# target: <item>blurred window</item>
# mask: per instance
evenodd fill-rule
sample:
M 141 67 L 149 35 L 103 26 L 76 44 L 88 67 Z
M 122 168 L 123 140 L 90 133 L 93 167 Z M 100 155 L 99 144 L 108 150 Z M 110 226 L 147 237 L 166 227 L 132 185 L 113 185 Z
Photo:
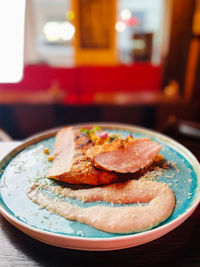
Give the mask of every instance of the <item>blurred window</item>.
M 26 22 L 27 29 L 26 34 L 29 35 L 31 31 L 31 36 L 27 39 L 27 43 L 30 43 L 30 39 L 31 37 L 34 44 L 30 50 L 25 55 L 25 59 L 26 63 L 33 63 L 42 62 L 47 63 L 54 66 L 72 66 L 74 63 L 74 49 L 72 43 L 75 31 L 75 27 L 74 27 L 72 22 L 74 18 L 74 15 L 71 9 L 71 0 L 30 0 L 29 5 L 29 11 L 30 17 L 28 14 Z
M 0 83 L 14 83 L 19 81 L 22 79 L 23 67 L 24 40 L 24 31 L 25 9 L 25 0 L 20 0 L 16 1 L 12 0 L 7 0 L 5 1 L 0 1 L 0 32 L 1 36 L 0 49 Z
M 117 35 L 117 46 L 119 50 L 120 61 L 124 63 L 130 63 L 140 61 L 148 61 L 159 64 L 161 59 L 161 50 L 162 32 L 162 28 L 164 8 L 165 0 L 118 0 L 118 6 L 116 27 Z
M 31 35 L 27 40 L 28 44 L 32 43 L 34 44 L 31 49 L 29 45 L 26 46 L 28 51 L 25 55 L 25 62 L 29 63 L 44 62 L 56 66 L 74 66 L 74 55 L 73 38 L 76 30 L 73 24 L 74 17 L 76 16 L 72 10 L 72 0 L 29 0 L 29 14 L 26 22 L 27 26 L 26 35 Z M 126 64 L 131 64 L 140 61 L 160 64 L 161 56 L 162 27 L 163 19 L 163 13 L 165 0 L 117 0 L 117 20 L 115 25 L 116 35 L 116 45 L 118 52 L 119 62 Z

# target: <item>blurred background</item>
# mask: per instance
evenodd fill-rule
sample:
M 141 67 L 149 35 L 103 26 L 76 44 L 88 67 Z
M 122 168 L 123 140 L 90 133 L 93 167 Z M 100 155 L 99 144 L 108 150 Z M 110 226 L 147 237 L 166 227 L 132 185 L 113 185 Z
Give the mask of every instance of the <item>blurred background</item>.
M 12 139 L 23 139 L 41 131 L 68 124 L 84 122 L 119 122 L 133 124 L 146 127 L 169 134 L 184 134 L 199 137 L 200 109 L 200 0 L 65 0 L 17 0 L 0 1 L 0 30 L 1 34 L 0 51 L 0 125 L 3 139 L 6 132 Z

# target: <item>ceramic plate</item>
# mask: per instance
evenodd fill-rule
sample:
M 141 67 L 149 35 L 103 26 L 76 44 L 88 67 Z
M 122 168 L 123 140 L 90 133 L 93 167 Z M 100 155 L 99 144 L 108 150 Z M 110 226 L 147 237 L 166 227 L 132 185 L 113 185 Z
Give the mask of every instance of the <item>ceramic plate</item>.
M 134 137 L 148 137 L 159 142 L 162 146 L 161 152 L 170 167 L 162 171 L 157 174 L 156 179 L 158 181 L 167 183 L 175 194 L 176 200 L 176 206 L 171 216 L 165 221 L 153 229 L 144 232 L 132 234 L 112 234 L 100 231 L 87 225 L 72 221 L 67 220 L 57 215 L 52 214 L 36 205 L 27 197 L 26 192 L 31 183 L 37 179 L 43 181 L 46 172 L 52 163 L 47 160 L 47 155 L 43 154 L 43 149 L 47 146 L 51 152 L 54 145 L 56 130 L 39 135 L 27 141 L 10 152 L 0 163 L 1 172 L 0 181 L 0 210 L 3 216 L 11 223 L 23 232 L 36 239 L 52 245 L 68 248 L 84 250 L 112 250 L 126 248 L 139 245 L 156 239 L 162 236 L 181 224 L 184 220 L 190 216 L 199 203 L 200 197 L 199 185 L 200 183 L 200 167 L 198 162 L 194 156 L 182 145 L 167 137 L 158 133 L 142 128 L 125 125 L 105 124 L 97 124 L 109 131 L 119 133 L 124 137 L 132 133 Z M 76 203 L 79 205 L 88 205 L 88 203 Z M 95 203 L 89 204 L 94 205 Z

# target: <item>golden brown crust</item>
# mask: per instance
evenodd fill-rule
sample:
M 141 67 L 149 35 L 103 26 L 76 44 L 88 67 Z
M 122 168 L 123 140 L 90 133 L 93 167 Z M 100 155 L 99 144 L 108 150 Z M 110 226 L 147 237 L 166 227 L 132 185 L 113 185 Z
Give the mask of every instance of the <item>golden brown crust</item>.
M 95 185 L 108 184 L 117 180 L 117 175 L 113 172 L 106 172 L 101 170 L 97 170 L 92 164 L 92 163 L 85 153 L 89 147 L 93 146 L 88 137 L 81 133 L 78 129 L 68 128 L 63 128 L 57 133 L 56 140 L 54 150 L 54 161 L 52 167 L 48 172 L 47 176 L 50 178 L 73 184 L 84 184 Z M 71 157 L 65 153 L 68 148 L 71 154 Z M 68 162 L 65 165 L 65 158 Z M 71 145 L 71 141 L 75 143 Z M 68 169 L 64 167 L 68 165 Z
M 98 170 L 93 166 L 91 162 L 82 151 L 78 150 L 77 150 L 74 156 L 73 162 L 69 171 L 67 172 L 62 173 L 59 175 L 49 177 L 52 178 L 65 182 L 73 184 L 84 184 L 95 185 L 108 184 L 112 182 L 116 181 L 116 174 L 112 172 L 107 172 L 99 170 Z

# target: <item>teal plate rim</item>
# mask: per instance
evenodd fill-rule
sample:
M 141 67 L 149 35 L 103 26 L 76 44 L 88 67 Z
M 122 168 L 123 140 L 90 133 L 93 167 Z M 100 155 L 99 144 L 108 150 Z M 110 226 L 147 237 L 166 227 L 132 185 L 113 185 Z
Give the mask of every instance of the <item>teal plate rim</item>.
M 188 218 L 196 208 L 200 201 L 200 164 L 196 158 L 189 150 L 179 143 L 171 138 L 158 132 L 141 127 L 127 124 L 107 123 L 102 123 L 94 122 L 92 123 L 85 123 L 69 125 L 75 127 L 81 127 L 94 125 L 98 125 L 101 127 L 116 130 L 122 130 L 145 134 L 156 138 L 172 147 L 172 146 L 190 162 L 194 169 L 197 179 L 197 186 L 195 195 L 189 207 L 179 216 L 166 224 L 159 226 L 147 231 L 126 235 L 127 234 L 107 238 L 107 237 L 83 237 L 57 233 L 37 228 L 26 223 L 20 220 L 7 210 L 4 204 L 0 201 L 0 212 L 9 222 L 22 231 L 36 239 L 49 244 L 62 247 L 85 250 L 111 250 L 125 248 L 146 243 L 158 238 L 175 228 Z M 5 156 L 0 162 L 0 172 L 9 162 L 9 161 L 26 148 L 40 141 L 54 136 L 61 127 L 46 131 L 25 140 L 25 142 L 14 149 Z M 62 245 L 53 240 L 60 237 L 63 239 L 67 239 L 67 243 Z M 111 248 L 106 248 L 106 244 L 112 242 L 113 240 L 115 244 L 111 244 Z M 91 247 L 91 244 L 101 243 L 104 242 L 103 248 L 101 244 Z M 117 245 L 115 241 L 122 241 L 121 245 Z M 134 239 L 138 240 L 139 237 L 140 241 L 134 242 Z M 76 244 L 77 239 L 81 245 Z M 91 243 L 87 245 L 87 241 Z M 86 245 L 83 244 L 86 240 Z M 69 245 L 71 241 L 72 245 Z M 74 240 L 75 244 L 73 244 Z

